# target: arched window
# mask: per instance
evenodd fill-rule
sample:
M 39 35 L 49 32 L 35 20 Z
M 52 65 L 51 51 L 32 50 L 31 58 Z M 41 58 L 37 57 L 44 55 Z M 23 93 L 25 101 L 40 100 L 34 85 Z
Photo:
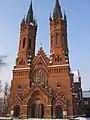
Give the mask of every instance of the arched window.
M 65 46 L 65 35 L 63 33 L 62 38 L 62 42 L 64 48 Z
M 38 82 L 39 80 L 41 83 L 45 83 L 47 78 L 46 79 L 47 76 L 44 70 L 42 69 L 41 69 L 37 71 L 34 77 L 34 81 Z
M 19 84 L 17 87 L 18 90 L 22 90 L 22 86 Z
M 43 70 L 39 70 L 39 78 L 41 82 L 45 83 L 45 75 Z
M 45 80 L 45 74 L 43 74 L 42 77 L 42 81 L 44 84 Z
M 25 48 L 25 43 L 26 39 L 24 37 L 23 42 L 23 48 Z
M 33 48 L 33 52 L 35 52 L 35 41 L 32 43 L 34 43 Z
M 28 45 L 29 49 L 31 49 L 31 39 L 29 39 L 29 45 L 28 43 L 29 47 Z
M 57 58 L 55 58 L 55 63 L 57 60 Z
M 38 118 L 44 118 L 44 105 L 40 103 L 38 107 Z
M 61 63 L 62 59 L 60 56 L 60 61 Z
M 31 118 L 37 118 L 37 106 L 35 102 L 31 107 Z
M 59 62 L 59 54 L 57 57 L 57 61 Z
M 19 117 L 20 115 L 20 106 L 16 105 L 14 108 L 14 117 Z
M 51 49 L 53 46 L 53 36 L 51 36 Z
M 56 33 L 56 44 L 59 44 L 59 35 L 60 34 Z
M 42 70 L 39 70 L 39 78 L 41 82 L 42 80 Z

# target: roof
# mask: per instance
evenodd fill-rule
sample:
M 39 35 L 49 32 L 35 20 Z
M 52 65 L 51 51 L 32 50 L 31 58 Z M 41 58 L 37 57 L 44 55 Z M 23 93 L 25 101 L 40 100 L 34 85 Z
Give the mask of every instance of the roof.
M 86 91 L 83 91 L 83 98 L 90 98 L 90 90 Z
M 73 72 L 74 76 L 74 82 L 79 82 L 79 76 L 80 78 L 78 71 L 79 70 L 77 70 Z

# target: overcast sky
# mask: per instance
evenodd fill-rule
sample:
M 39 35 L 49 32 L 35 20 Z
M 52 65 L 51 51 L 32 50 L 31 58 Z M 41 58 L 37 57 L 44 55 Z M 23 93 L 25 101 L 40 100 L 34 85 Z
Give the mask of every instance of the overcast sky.
M 90 0 L 60 0 L 60 3 L 62 8 L 62 12 L 66 11 L 68 22 L 68 38 L 69 50 L 70 62 L 72 70 L 75 70 L 79 68 L 82 79 L 82 85 L 83 89 L 89 89 L 90 87 L 90 41 Z M 15 60 L 17 55 L 18 49 L 19 37 L 19 32 L 20 24 L 24 15 L 26 15 L 29 5 L 31 1 L 29 0 L 0 0 L 0 55 L 2 55 L 3 54 L 8 56 L 6 60 L 7 64 L 7 67 L 0 70 L 0 80 L 2 80 L 4 84 L 5 80 L 6 81 L 10 82 L 12 78 L 12 69 L 15 64 Z M 42 42 L 43 49 L 44 49 L 47 55 L 49 55 L 49 45 L 49 17 L 51 12 L 52 14 L 54 8 L 55 0 L 32 0 L 33 3 L 34 15 L 37 20 L 38 24 L 37 41 L 36 46 L 36 50 L 37 52 L 40 46 L 40 42 Z

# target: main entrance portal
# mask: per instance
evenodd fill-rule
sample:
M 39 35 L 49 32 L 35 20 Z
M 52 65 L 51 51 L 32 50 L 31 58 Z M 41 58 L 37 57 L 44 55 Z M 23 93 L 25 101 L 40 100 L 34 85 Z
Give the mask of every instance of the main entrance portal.
M 38 91 L 34 91 L 31 96 L 29 100 L 28 99 L 27 108 L 27 114 L 28 118 L 44 118 L 44 105 L 41 100 L 40 97 L 39 91 L 37 90 Z
M 34 103 L 33 105 L 29 106 L 28 107 L 28 118 L 44 118 L 44 105 L 42 103 L 38 104 Z

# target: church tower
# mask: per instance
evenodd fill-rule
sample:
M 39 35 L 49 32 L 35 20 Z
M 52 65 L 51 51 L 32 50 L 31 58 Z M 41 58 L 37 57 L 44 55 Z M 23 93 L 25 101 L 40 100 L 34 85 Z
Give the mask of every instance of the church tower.
M 18 53 L 15 66 L 14 67 L 13 72 L 13 76 L 11 84 L 9 103 L 9 114 L 13 116 L 13 117 L 17 117 L 21 116 L 23 118 L 69 118 L 75 115 L 76 115 L 76 105 L 75 96 L 73 88 L 74 86 L 73 79 L 73 75 L 70 70 L 69 55 L 67 35 L 67 19 L 66 14 L 62 15 L 61 7 L 59 3 L 59 0 L 55 0 L 55 6 L 53 11 L 53 15 L 49 17 L 51 18 L 49 19 L 50 23 L 50 57 L 47 57 L 42 47 L 41 46 L 37 54 L 35 56 L 35 47 L 37 28 L 37 23 L 33 17 L 32 0 L 26 17 L 26 18 L 23 19 L 21 23 L 20 30 L 20 39 Z
M 58 0 L 56 0 L 55 7 L 53 13 L 53 17 L 50 16 L 50 55 L 51 55 L 55 54 L 54 55 L 52 59 L 54 60 L 52 60 L 52 64 L 64 64 L 69 63 L 68 51 L 67 36 L 67 20 L 66 15 L 64 12 L 64 16 L 63 18 L 62 13 L 60 5 Z
M 57 99 L 54 107 L 60 105 L 62 109 L 62 114 L 67 114 L 67 116 L 73 116 L 75 112 L 73 110 L 73 103 L 72 86 L 73 80 L 71 78 L 70 72 L 69 55 L 68 45 L 67 38 L 67 20 L 65 12 L 64 11 L 64 15 L 62 15 L 61 7 L 59 3 L 59 0 L 55 0 L 55 6 L 53 12 L 53 16 L 50 16 L 50 50 L 49 73 L 48 83 L 51 87 L 51 88 L 55 90 L 56 92 Z M 63 104 L 62 102 L 63 100 L 60 101 L 61 98 L 63 98 L 59 96 L 61 96 L 61 93 L 67 102 Z M 58 107 L 58 109 L 57 112 L 59 109 Z
M 29 63 L 31 61 L 27 61 L 33 59 L 35 56 L 35 45 L 36 41 L 37 25 L 36 21 L 33 16 L 32 0 L 26 17 L 26 18 L 24 17 L 21 23 L 20 28 L 20 36 L 18 52 L 16 61 L 16 65 L 14 66 L 13 73 L 13 78 L 11 84 L 10 94 L 9 107 L 9 112 L 14 111 L 14 116 L 18 116 L 19 116 L 19 113 L 17 113 L 17 115 L 16 114 L 14 110 L 15 109 L 19 108 L 19 104 L 20 106 L 22 101 L 23 103 L 23 99 L 20 99 L 19 97 L 22 97 L 22 92 L 24 96 L 24 92 L 26 92 L 30 86 L 30 77 L 31 71 Z M 16 98 L 21 100 L 18 101 L 20 102 L 18 103 L 16 99 Z M 13 104 L 16 104 L 16 108 L 14 107 L 15 105 Z M 18 98 L 16 97 L 18 96 Z M 21 109 L 23 109 L 22 107 Z
M 32 58 L 35 56 L 35 45 L 36 39 L 37 25 L 34 18 L 33 17 L 32 0 L 27 14 L 26 19 L 24 18 L 21 23 L 20 34 L 20 39 L 19 48 L 18 55 L 19 59 L 21 56 L 22 58 L 25 62 L 25 66 L 27 63 L 27 59 L 26 61 L 27 56 L 30 56 L 31 54 Z M 25 58 L 23 58 L 24 55 Z

